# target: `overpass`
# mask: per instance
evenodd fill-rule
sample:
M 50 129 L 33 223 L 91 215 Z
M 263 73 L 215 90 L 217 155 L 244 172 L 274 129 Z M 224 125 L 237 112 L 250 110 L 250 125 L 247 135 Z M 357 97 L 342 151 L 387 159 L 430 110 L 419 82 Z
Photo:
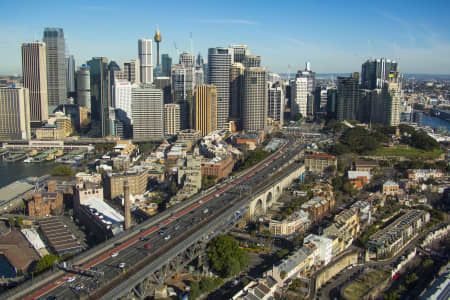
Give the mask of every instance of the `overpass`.
M 45 296 L 53 296 L 64 299 L 77 299 L 81 297 L 112 299 L 131 296 L 143 299 L 156 286 L 163 283 L 166 278 L 200 255 L 211 238 L 218 233 L 228 230 L 236 217 L 246 211 L 245 215 L 252 218 L 261 214 L 280 196 L 283 189 L 304 171 L 304 167 L 295 162 L 305 146 L 292 143 L 285 145 L 267 159 L 250 170 L 223 184 L 219 185 L 209 194 L 200 194 L 181 204 L 137 226 L 121 236 L 77 256 L 73 262 L 86 269 L 94 267 L 105 275 L 100 278 L 77 276 L 74 280 L 75 275 L 62 272 L 49 272 L 32 283 L 20 286 L 4 295 L 10 299 L 33 299 Z M 125 269 L 118 268 L 119 263 L 127 265 Z

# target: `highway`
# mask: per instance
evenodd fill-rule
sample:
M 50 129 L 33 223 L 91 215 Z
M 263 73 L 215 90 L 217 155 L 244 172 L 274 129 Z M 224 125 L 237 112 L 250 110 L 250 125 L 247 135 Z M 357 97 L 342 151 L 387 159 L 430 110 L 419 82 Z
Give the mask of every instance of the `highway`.
M 158 225 L 150 220 L 142 226 L 138 226 L 121 244 L 117 243 L 94 258 L 82 264 L 81 267 L 85 269 L 94 268 L 105 275 L 97 278 L 67 273 L 56 280 L 42 287 L 37 288 L 24 299 L 31 299 L 54 296 L 58 299 L 77 299 L 81 296 L 93 295 L 100 296 L 102 290 L 110 290 L 110 284 L 128 272 L 135 272 L 141 262 L 150 262 L 174 248 L 194 232 L 200 231 L 208 226 L 208 222 L 220 219 L 225 208 L 233 208 L 234 203 L 242 202 L 242 186 L 255 187 L 266 181 L 278 170 L 295 156 L 304 146 L 292 143 L 284 146 L 272 156 L 249 171 L 218 186 L 211 193 L 194 197 L 195 201 L 179 210 L 170 208 Z M 118 267 L 122 263 L 125 267 Z

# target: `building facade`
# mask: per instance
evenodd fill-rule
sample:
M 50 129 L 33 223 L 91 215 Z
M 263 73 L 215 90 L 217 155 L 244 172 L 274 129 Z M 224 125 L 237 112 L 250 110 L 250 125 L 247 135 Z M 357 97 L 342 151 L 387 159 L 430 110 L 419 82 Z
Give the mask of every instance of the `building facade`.
M 4 87 L 6 88 L 0 88 L 0 139 L 23 140 L 28 140 L 31 138 L 30 123 L 30 107 L 29 90 L 26 88 Z
M 327 168 L 333 166 L 337 169 L 337 159 L 335 156 L 326 154 L 324 153 L 315 153 L 317 154 L 312 154 L 306 155 L 305 160 L 305 167 L 310 171 L 318 172 L 322 172 Z
M 363 89 L 367 89 L 371 90 L 376 89 L 382 89 L 389 78 L 389 73 L 398 71 L 398 63 L 392 60 L 384 58 L 380 59 L 372 59 L 368 60 L 362 64 L 361 75 L 361 86 Z
M 262 130 L 267 126 L 268 108 L 268 103 L 267 99 L 268 95 L 267 78 L 267 69 L 265 68 L 250 67 L 245 69 L 243 80 L 243 91 L 242 114 L 242 129 L 248 131 L 257 131 Z
M 67 96 L 73 96 L 76 90 L 75 89 L 75 60 L 73 55 L 69 55 L 66 59 L 65 61 L 66 67 L 66 80 L 67 92 Z
M 273 84 L 270 82 L 268 82 L 269 87 L 268 88 L 268 116 L 271 120 L 279 122 L 282 125 L 284 121 L 284 100 L 285 98 L 284 93 L 284 89 L 279 82 Z
M 150 139 L 159 140 L 163 138 L 164 130 L 164 121 L 163 123 L 164 113 L 162 91 L 158 89 L 141 87 L 132 89 L 132 108 L 133 130 L 133 139 Z
M 196 87 L 195 98 L 195 116 L 194 114 L 195 121 L 195 125 L 194 129 L 201 132 L 202 136 L 206 136 L 211 132 L 217 129 L 217 88 L 213 85 L 201 85 Z
M 165 122 L 164 131 L 165 135 L 173 135 L 177 134 L 180 130 L 180 106 L 177 104 L 165 104 L 164 107 L 164 124 Z
M 357 114 L 360 97 L 359 80 L 359 74 L 355 72 L 352 76 L 346 77 L 338 77 L 337 90 L 336 116 L 338 121 L 347 120 L 357 120 Z
M 291 118 L 299 113 L 303 117 L 307 116 L 308 89 L 308 79 L 305 77 L 300 77 L 291 81 Z
M 140 64 L 138 59 L 132 59 L 132 60 L 124 62 L 123 72 L 126 80 L 131 82 L 132 83 L 139 84 L 140 82 Z
M 77 104 L 78 104 L 89 109 L 90 111 L 91 107 L 91 101 L 90 78 L 90 73 L 89 69 L 87 65 L 83 64 L 79 70 L 77 71 L 76 76 Z
M 243 87 L 242 87 L 244 71 L 245 69 L 242 63 L 236 62 L 232 64 L 230 72 L 230 117 L 235 120 L 240 120 L 241 116 L 241 108 L 243 93 Z
M 202 176 L 215 176 L 217 181 L 218 180 L 222 179 L 220 178 L 228 177 L 231 173 L 234 166 L 234 161 L 232 157 L 228 156 L 224 158 L 217 157 L 211 160 L 212 161 L 205 162 L 201 164 L 201 172 Z
M 150 39 L 143 38 L 138 40 L 138 54 L 140 65 L 140 82 L 146 84 L 153 82 L 153 65 L 152 44 L 152 40 Z

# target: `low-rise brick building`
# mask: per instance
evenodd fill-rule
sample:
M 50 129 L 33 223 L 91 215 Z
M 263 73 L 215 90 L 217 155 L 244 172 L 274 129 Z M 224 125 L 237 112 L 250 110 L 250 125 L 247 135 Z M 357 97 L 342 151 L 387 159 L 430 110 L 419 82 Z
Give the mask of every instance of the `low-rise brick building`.
M 316 154 L 312 154 L 306 155 L 305 160 L 305 166 L 307 170 L 317 172 L 322 172 L 327 168 L 333 166 L 337 169 L 337 160 L 335 156 L 323 153 L 314 153 Z
M 39 217 L 48 216 L 54 214 L 60 214 L 63 210 L 63 191 L 57 189 L 57 185 L 55 181 L 49 181 L 47 184 L 47 188 L 39 192 L 33 194 L 31 199 L 28 201 L 27 205 L 29 216 Z
M 228 177 L 231 173 L 234 166 L 234 161 L 231 156 L 228 156 L 224 158 L 217 157 L 213 159 L 210 161 L 202 163 L 201 168 L 201 172 L 202 176 L 215 176 L 218 180 L 224 177 Z

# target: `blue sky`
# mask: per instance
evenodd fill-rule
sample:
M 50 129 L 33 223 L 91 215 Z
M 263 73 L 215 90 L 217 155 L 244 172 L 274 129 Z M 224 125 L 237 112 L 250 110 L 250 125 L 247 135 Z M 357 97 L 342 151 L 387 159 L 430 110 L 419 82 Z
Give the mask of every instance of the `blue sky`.
M 64 29 L 68 53 L 75 55 L 77 66 L 94 56 L 105 56 L 120 63 L 127 59 L 137 57 L 137 40 L 142 37 L 152 38 L 157 25 L 162 32 L 161 52 L 176 56 L 174 41 L 181 50 L 190 50 L 189 36 L 192 32 L 194 53 L 201 52 L 205 58 L 208 47 L 227 46 L 232 43 L 246 43 L 253 54 L 262 55 L 262 64 L 277 72 L 287 72 L 289 63 L 292 72 L 303 67 L 305 61 L 310 61 L 313 70 L 320 73 L 329 72 L 348 72 L 359 71 L 362 62 L 370 57 L 386 57 L 399 60 L 401 71 L 407 73 L 425 73 L 450 74 L 450 1 L 384 1 L 352 1 L 301 0 L 293 1 L 235 0 L 222 1 L 185 0 L 109 1 L 14 1 L 0 0 L 2 15 L 0 19 L 0 74 L 21 73 L 20 44 L 26 41 L 41 40 L 44 27 L 60 27 Z

